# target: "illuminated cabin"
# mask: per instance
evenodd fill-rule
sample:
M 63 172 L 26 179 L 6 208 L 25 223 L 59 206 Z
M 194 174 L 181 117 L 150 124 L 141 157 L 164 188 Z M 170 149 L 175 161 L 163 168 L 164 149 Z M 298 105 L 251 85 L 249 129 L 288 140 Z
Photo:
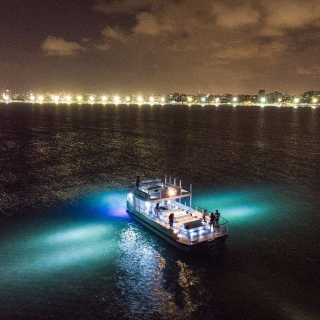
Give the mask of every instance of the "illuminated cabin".
M 221 242 L 225 241 L 228 235 L 228 221 L 220 216 L 219 221 L 217 225 L 210 225 L 210 218 L 211 212 L 205 210 L 205 220 L 203 221 L 203 209 L 198 207 L 192 209 L 192 185 L 190 185 L 190 191 L 183 189 L 180 182 L 177 186 L 175 178 L 171 184 L 171 177 L 169 180 L 165 177 L 164 181 L 158 179 L 140 181 L 138 176 L 136 182 L 132 182 L 127 188 L 127 213 L 133 218 L 164 239 L 178 248 L 185 251 L 196 251 L 204 249 L 208 250 L 215 249 L 216 240 Z

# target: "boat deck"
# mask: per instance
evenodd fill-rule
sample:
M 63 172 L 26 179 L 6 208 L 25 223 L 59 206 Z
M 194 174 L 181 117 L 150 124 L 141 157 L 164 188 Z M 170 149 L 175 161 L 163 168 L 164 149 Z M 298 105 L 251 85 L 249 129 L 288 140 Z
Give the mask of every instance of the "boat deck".
M 177 241 L 187 244 L 194 244 L 200 242 L 213 240 L 220 237 L 225 237 L 228 233 L 225 229 L 223 224 L 216 227 L 210 226 L 210 217 L 208 216 L 205 217 L 205 222 L 203 222 L 202 213 L 196 210 L 192 209 L 177 202 L 171 205 L 175 208 L 171 209 L 164 209 L 159 212 L 158 216 L 154 215 L 152 218 L 159 223 L 166 226 L 169 230 L 170 228 L 169 217 L 173 212 L 174 216 L 173 229 L 177 230 L 178 236 Z

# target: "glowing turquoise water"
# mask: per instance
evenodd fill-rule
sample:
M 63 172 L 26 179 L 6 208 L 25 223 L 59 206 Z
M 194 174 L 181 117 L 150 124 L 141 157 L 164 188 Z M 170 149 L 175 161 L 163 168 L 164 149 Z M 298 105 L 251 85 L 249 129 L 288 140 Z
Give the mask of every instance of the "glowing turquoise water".
M 320 110 L 313 109 L 185 107 L 69 106 L 5 106 L 0 106 L 1 175 L 0 266 L 0 319 L 44 318 L 107 319 L 316 319 L 320 316 L 318 311 L 319 289 L 319 189 Z M 125 182 L 138 174 L 153 177 L 165 172 L 181 178 L 186 188 L 192 182 L 194 193 L 193 204 L 213 210 L 218 209 L 230 223 L 230 235 L 220 255 L 216 257 L 194 257 L 178 251 L 132 220 L 125 212 Z

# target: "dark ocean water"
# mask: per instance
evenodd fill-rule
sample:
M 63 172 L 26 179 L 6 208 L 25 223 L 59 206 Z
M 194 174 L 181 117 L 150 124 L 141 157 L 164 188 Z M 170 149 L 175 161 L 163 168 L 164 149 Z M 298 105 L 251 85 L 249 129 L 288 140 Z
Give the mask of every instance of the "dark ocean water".
M 320 319 L 320 109 L 304 108 L 201 106 L 53 105 L 1 104 L 0 112 L 0 319 L 259 319 Z M 230 236 L 218 256 L 194 257 L 180 252 L 132 220 L 125 214 L 125 185 L 137 175 L 144 177 L 157 177 L 166 174 L 179 179 L 186 188 L 192 182 L 194 193 L 193 203 L 211 210 L 218 209 L 229 222 Z

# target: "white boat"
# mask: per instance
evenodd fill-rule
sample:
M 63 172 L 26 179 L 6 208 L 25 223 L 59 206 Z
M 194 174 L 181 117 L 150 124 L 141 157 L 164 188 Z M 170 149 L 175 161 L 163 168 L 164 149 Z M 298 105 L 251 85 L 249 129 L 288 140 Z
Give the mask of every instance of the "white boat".
M 189 191 L 182 188 L 181 181 L 178 186 L 175 181 L 177 180 L 165 177 L 163 182 L 160 178 L 141 181 L 138 176 L 136 181 L 129 184 L 127 188 L 127 200 L 126 205 L 127 213 L 133 218 L 164 239 L 178 248 L 185 251 L 201 251 L 205 249 L 215 250 L 217 241 L 224 242 L 228 235 L 228 221 L 221 216 L 215 224 L 210 223 L 211 212 L 198 207 L 192 208 L 192 184 Z

